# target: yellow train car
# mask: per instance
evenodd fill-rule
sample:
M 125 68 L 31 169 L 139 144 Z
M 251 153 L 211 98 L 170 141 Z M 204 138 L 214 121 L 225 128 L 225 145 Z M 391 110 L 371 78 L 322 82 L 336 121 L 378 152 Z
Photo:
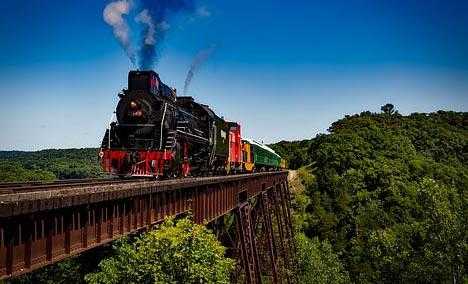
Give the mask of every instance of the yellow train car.
M 280 163 L 280 168 L 283 169 L 287 169 L 287 163 L 285 159 L 281 158 Z
M 254 163 L 252 148 L 250 144 L 243 141 L 242 154 L 243 152 L 243 162 L 244 170 L 247 172 L 253 172 L 255 164 Z

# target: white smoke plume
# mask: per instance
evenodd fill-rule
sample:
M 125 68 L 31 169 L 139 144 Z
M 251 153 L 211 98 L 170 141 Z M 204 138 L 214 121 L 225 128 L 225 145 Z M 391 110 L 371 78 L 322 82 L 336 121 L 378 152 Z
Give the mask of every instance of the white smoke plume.
M 131 7 L 131 1 L 123 0 L 110 2 L 105 8 L 103 12 L 103 17 L 105 22 L 111 26 L 112 26 L 114 35 L 124 49 L 131 62 L 136 65 L 135 54 L 132 48 L 130 36 L 130 30 L 125 18 L 123 16 L 129 14 Z
M 144 9 L 143 11 L 138 14 L 135 18 L 135 22 L 143 24 L 146 25 L 144 39 L 144 44 L 149 45 L 155 45 L 156 41 L 156 28 L 153 20 L 147 9 Z
M 171 16 L 177 13 L 195 13 L 193 0 L 111 0 L 112 2 L 105 6 L 103 13 L 104 21 L 112 27 L 114 35 L 123 48 L 133 64 L 136 66 L 136 59 L 138 59 L 138 67 L 144 70 L 151 69 L 157 62 L 159 58 L 159 48 L 161 43 L 164 39 L 167 31 L 170 27 L 169 20 Z M 133 35 L 130 30 L 136 26 L 132 24 L 128 25 L 127 18 L 131 16 L 141 29 L 141 36 L 136 42 L 136 49 L 133 49 Z M 135 15 L 133 10 L 134 6 L 143 8 Z M 200 9 L 201 14 L 206 15 L 210 12 L 205 9 Z M 133 5 L 135 1 L 139 5 Z
M 163 21 L 159 23 L 158 26 L 159 30 L 164 31 L 165 31 L 169 30 L 171 26 L 170 25 L 167 21 Z
M 192 63 L 188 72 L 185 80 L 183 92 L 184 96 L 186 96 L 191 82 L 196 72 L 201 66 L 211 55 L 215 50 L 217 46 L 213 45 L 212 46 L 206 49 L 200 51 L 195 57 Z
M 196 16 L 201 17 L 210 17 L 211 15 L 211 10 L 210 12 L 206 6 L 201 6 L 199 7 L 195 10 L 195 12 Z

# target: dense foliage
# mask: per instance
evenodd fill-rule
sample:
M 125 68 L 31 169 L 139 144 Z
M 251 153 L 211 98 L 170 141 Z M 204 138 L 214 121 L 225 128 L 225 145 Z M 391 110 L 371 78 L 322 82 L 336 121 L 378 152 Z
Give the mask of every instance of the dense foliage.
M 299 283 L 323 284 L 332 283 L 349 283 L 350 279 L 348 274 L 335 251 L 328 240 L 320 240 L 316 237 L 310 238 L 303 233 L 305 226 L 310 218 L 310 214 L 306 211 L 312 202 L 305 191 L 315 182 L 315 178 L 310 172 L 308 167 L 301 167 L 298 171 L 290 172 L 289 180 L 290 188 L 292 189 L 293 199 L 292 205 L 293 209 L 293 223 L 295 228 L 296 258 L 296 269 L 295 274 Z
M 98 149 L 92 148 L 85 148 L 83 149 L 62 149 L 58 150 L 52 149 L 33 152 L 13 151 L 0 151 L 0 182 L 17 181 L 44 180 L 67 179 L 88 178 L 105 176 L 99 165 L 98 156 Z
M 391 106 L 384 106 L 380 115 L 368 112 L 346 117 L 332 124 L 327 135 L 319 135 L 304 147 L 292 147 L 296 153 L 307 151 L 304 159 L 312 168 L 313 178 L 309 178 L 303 196 L 297 200 L 307 207 L 299 219 L 300 226 L 310 238 L 316 237 L 331 244 L 353 281 L 363 283 L 386 282 L 439 282 L 454 281 L 458 283 L 466 280 L 467 236 L 466 216 L 467 212 L 468 164 L 468 113 L 442 112 L 402 116 Z
M 27 181 L 36 181 L 43 180 L 47 181 L 56 179 L 56 176 L 51 172 L 46 170 L 38 169 L 27 169 L 22 166 L 19 162 L 14 161 L 10 161 L 0 160 L 0 182 Z
M 45 267 L 28 274 L 15 278 L 11 280 L 11 284 L 26 284 L 30 283 L 45 284 L 55 284 L 78 283 L 84 283 L 83 279 L 85 274 L 83 273 L 82 258 L 70 258 L 52 265 Z
M 307 164 L 309 161 L 308 157 L 307 150 L 310 144 L 310 140 L 303 140 L 301 141 L 293 141 L 291 142 L 287 141 L 283 141 L 273 144 L 269 145 L 272 149 L 282 157 L 286 159 L 288 163 L 288 168 L 293 170 L 297 169 L 302 166 Z
M 297 276 L 298 283 L 319 284 L 334 283 L 338 284 L 343 283 L 349 283 L 350 279 L 342 264 L 339 260 L 337 254 L 333 251 L 332 247 L 328 241 L 321 241 L 317 238 L 310 239 L 301 233 L 295 235 L 296 243 L 296 250 L 297 252 L 296 259 L 298 266 L 298 271 Z
M 86 281 L 90 283 L 229 283 L 229 276 L 234 267 L 234 261 L 224 256 L 225 248 L 217 241 L 216 236 L 203 226 L 195 224 L 186 218 L 176 222 L 172 219 L 168 219 L 157 229 L 144 234 L 132 242 L 121 241 L 116 247 L 115 255 L 102 261 L 99 265 L 99 271 L 86 276 Z

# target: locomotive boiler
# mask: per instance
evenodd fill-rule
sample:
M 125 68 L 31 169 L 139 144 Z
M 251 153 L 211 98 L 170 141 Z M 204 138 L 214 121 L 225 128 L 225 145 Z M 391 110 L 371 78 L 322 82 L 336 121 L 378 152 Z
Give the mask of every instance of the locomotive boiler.
M 116 108 L 116 121 L 111 123 L 106 131 L 102 142 L 100 154 L 101 164 L 104 170 L 111 174 L 121 176 L 172 177 L 194 175 L 202 175 L 225 174 L 242 170 L 242 150 L 241 129 L 238 123 L 226 121 L 218 116 L 206 105 L 195 102 L 193 97 L 177 96 L 176 91 L 162 82 L 158 74 L 153 71 L 130 71 L 128 75 L 128 88 L 119 93 L 119 101 Z

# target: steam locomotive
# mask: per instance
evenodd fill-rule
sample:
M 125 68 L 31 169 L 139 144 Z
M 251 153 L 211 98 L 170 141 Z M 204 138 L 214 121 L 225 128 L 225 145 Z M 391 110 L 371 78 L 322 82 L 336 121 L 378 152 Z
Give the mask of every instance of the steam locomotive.
M 254 141 L 241 138 L 241 127 L 238 123 L 226 121 L 218 116 L 206 105 L 195 102 L 192 97 L 182 96 L 177 96 L 176 91 L 162 82 L 158 74 L 153 71 L 130 71 L 128 75 L 128 89 L 124 90 L 118 94 L 120 98 L 115 112 L 117 121 L 109 124 L 102 141 L 100 155 L 101 165 L 105 172 L 122 177 L 127 176 L 156 177 L 178 177 L 227 174 L 241 172 L 250 172 L 260 170 L 270 170 L 284 167 L 284 161 L 271 149 Z

